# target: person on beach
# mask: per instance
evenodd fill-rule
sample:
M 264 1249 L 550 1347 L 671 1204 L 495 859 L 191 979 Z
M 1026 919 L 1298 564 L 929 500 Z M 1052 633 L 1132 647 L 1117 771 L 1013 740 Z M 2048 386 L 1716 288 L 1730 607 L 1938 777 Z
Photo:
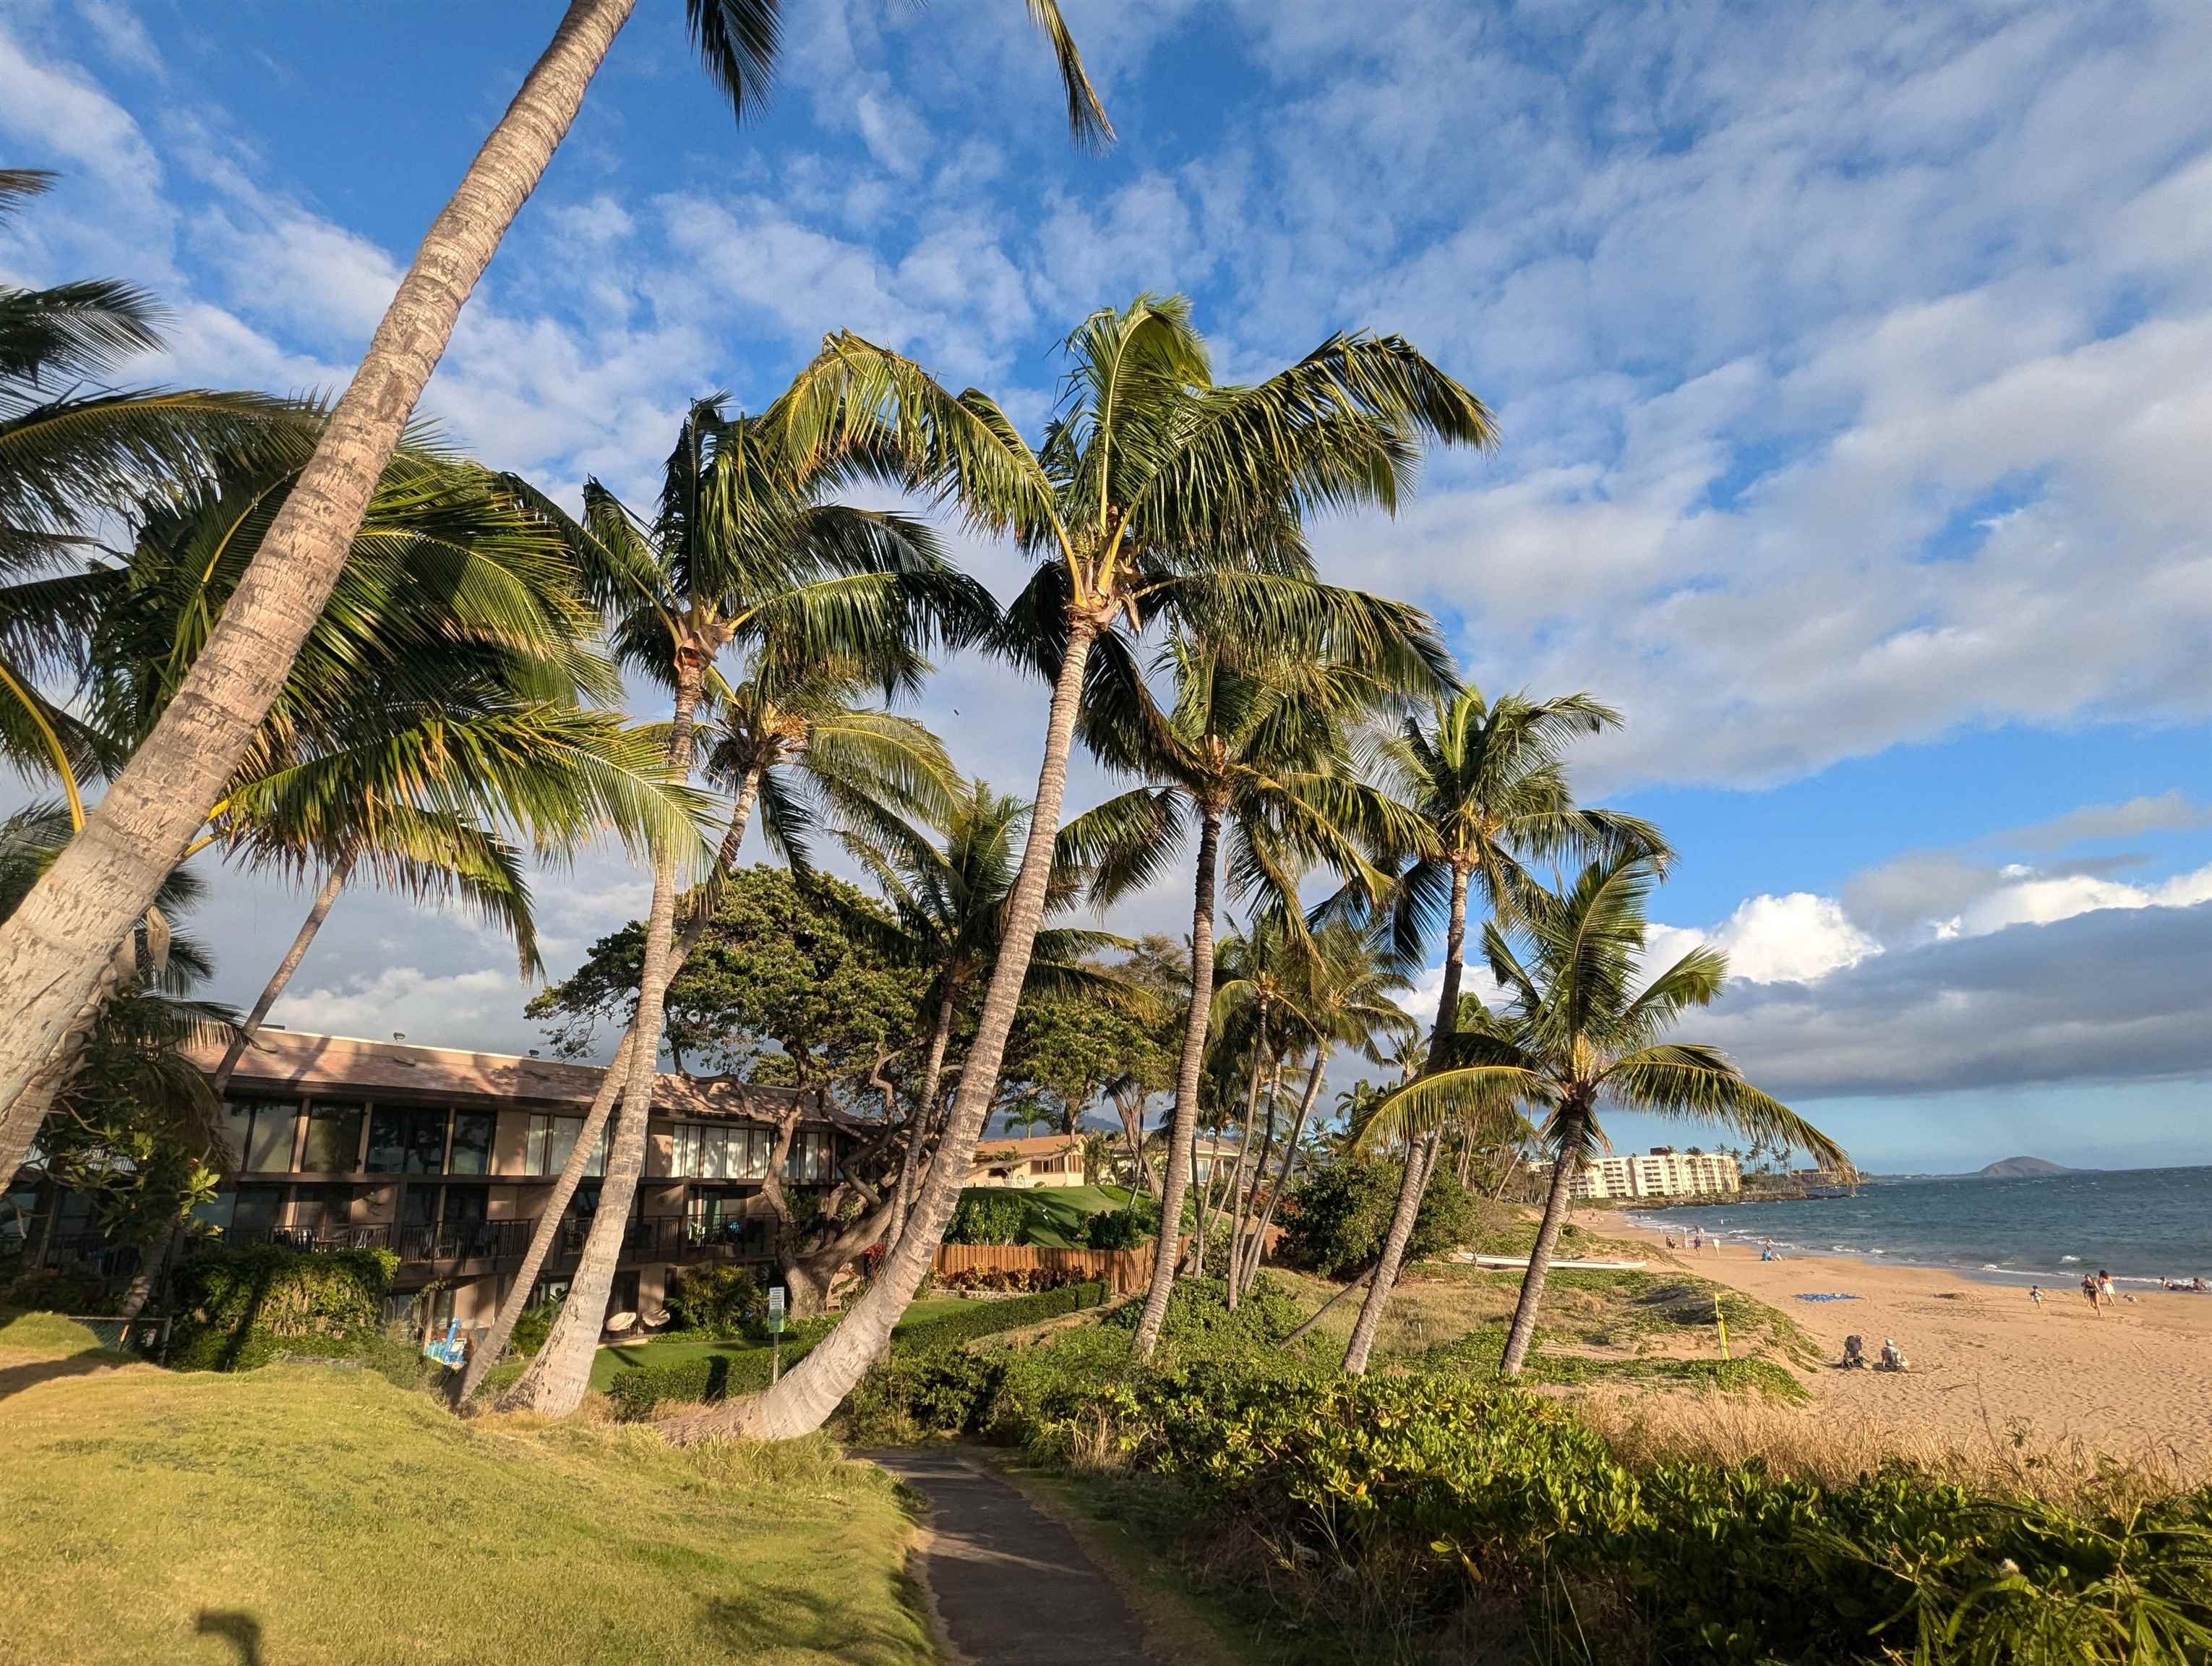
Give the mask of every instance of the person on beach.
M 2103 1304 L 2108 1306 L 2117 1304 L 2117 1292 L 2114 1282 L 2108 1271 L 2100 1268 L 2097 1275 L 2100 1298 Z
M 2101 1316 L 2101 1309 L 2097 1282 L 2094 1274 L 2085 1274 L 2081 1281 L 2081 1287 L 2085 1298 L 2097 1313 Z
M 2043 1295 L 2039 1285 L 2031 1285 L 2029 1294 L 2032 1303 L 2039 1308 L 2043 1304 Z

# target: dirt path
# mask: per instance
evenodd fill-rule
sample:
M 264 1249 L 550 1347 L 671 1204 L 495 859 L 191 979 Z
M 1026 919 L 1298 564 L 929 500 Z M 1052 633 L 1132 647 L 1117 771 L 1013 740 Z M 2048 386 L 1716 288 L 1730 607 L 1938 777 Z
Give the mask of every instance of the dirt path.
M 930 1506 L 918 1573 L 931 1594 L 940 1631 L 960 1661 L 978 1666 L 1164 1666 L 1139 1645 L 1140 1625 L 1112 1582 L 1091 1561 L 1066 1527 L 1042 1513 L 988 1468 L 951 1450 L 860 1452 L 926 1495 Z

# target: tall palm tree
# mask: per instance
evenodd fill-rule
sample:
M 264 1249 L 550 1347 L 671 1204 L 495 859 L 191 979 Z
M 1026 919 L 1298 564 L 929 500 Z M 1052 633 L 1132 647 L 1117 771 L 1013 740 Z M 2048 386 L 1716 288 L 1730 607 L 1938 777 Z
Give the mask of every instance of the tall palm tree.
M 1763 1141 L 1786 1141 L 1843 1166 L 1848 1160 L 1834 1140 L 1748 1082 L 1717 1048 L 1662 1039 L 1688 1010 L 1710 1005 L 1723 986 L 1726 957 L 1711 947 L 1695 948 L 1645 982 L 1642 979 L 1648 900 L 1659 866 L 1648 855 L 1616 855 L 1589 863 L 1564 897 L 1533 891 L 1519 900 L 1510 932 L 1493 921 L 1485 927 L 1484 952 L 1492 974 L 1505 993 L 1505 1006 L 1450 1038 L 1441 1066 L 1398 1090 L 1376 1110 L 1376 1123 L 1411 1132 L 1463 1105 L 1525 1103 L 1549 1112 L 1538 1136 L 1554 1158 L 1546 1206 L 1501 1364 L 1502 1375 L 1516 1376 L 1525 1362 L 1574 1177 L 1605 1140 L 1596 1114 L 1607 1104 L 1645 1115 L 1714 1123 Z
M 726 650 L 748 654 L 757 672 L 789 677 L 810 664 L 870 668 L 889 696 L 920 676 L 923 650 L 938 640 L 957 645 L 976 639 L 997 617 L 987 595 L 945 562 L 927 528 L 903 516 L 819 502 L 833 471 L 785 452 L 759 419 L 726 416 L 718 398 L 694 404 L 666 463 L 660 502 L 649 522 L 635 515 L 595 482 L 587 484 L 583 532 L 595 550 L 591 569 L 605 575 L 616 647 L 628 661 L 673 691 L 665 768 L 672 781 L 690 781 L 699 713 L 721 705 L 732 691 L 716 666 Z M 623 1074 L 622 1110 L 607 1158 L 600 1198 L 560 1318 L 511 1398 L 553 1416 L 572 1412 L 585 1393 L 635 1189 L 642 1170 L 668 985 L 674 975 L 679 865 L 670 850 L 657 854 L 639 991 Z M 740 799 L 725 844 L 742 841 L 747 806 Z M 587 1120 L 578 1144 L 598 1136 Z
M 1382 739 L 1375 754 L 1380 784 L 1412 813 L 1418 830 L 1396 887 L 1390 917 L 1398 953 L 1412 962 L 1440 924 L 1444 934 L 1443 976 L 1425 1068 L 1439 1068 L 1449 1049 L 1461 1002 L 1469 891 L 1478 892 L 1493 919 L 1513 920 L 1521 898 L 1539 889 L 1528 865 L 1597 856 L 1644 855 L 1663 864 L 1668 849 L 1656 829 L 1638 818 L 1575 805 L 1560 752 L 1568 742 L 1619 723 L 1618 714 L 1584 693 L 1538 701 L 1514 694 L 1492 701 L 1468 687 Z M 1392 1222 L 1346 1352 L 1346 1370 L 1363 1371 L 1441 1148 L 1442 1128 L 1432 1126 L 1407 1139 L 1406 1162 Z
M 1425 619 L 1415 619 L 1399 655 L 1340 657 L 1324 638 L 1296 642 L 1198 639 L 1187 630 L 1171 634 L 1154 670 L 1173 684 L 1172 705 L 1159 710 L 1146 685 L 1102 677 L 1082 723 L 1083 736 L 1103 760 L 1157 783 L 1105 803 L 1070 824 L 1065 836 L 1091 854 L 1099 871 L 1093 895 L 1103 903 L 1151 881 L 1174 854 L 1187 818 L 1198 825 L 1193 927 L 1193 995 L 1182 1041 L 1158 1255 L 1134 1347 L 1141 1359 L 1155 1351 L 1177 1268 L 1180 1213 L 1196 1129 L 1214 976 L 1212 927 L 1223 832 L 1228 831 L 1233 889 L 1271 894 L 1297 935 L 1297 881 L 1307 860 L 1322 860 L 1353 877 L 1371 900 L 1379 884 L 1361 848 L 1412 835 L 1391 801 L 1350 778 L 1349 727 L 1408 695 L 1435 692 L 1434 669 L 1418 650 Z
M 1008 649 L 1049 675 L 1053 694 L 1032 816 L 997 958 L 938 1155 L 903 1237 L 840 1327 L 767 1395 L 691 1420 L 678 1434 L 735 1427 L 778 1438 L 817 1428 L 877 1358 L 931 1264 L 987 1115 L 1047 901 L 1070 750 L 1094 658 L 1134 677 L 1134 635 L 1152 620 L 1185 623 L 1217 639 L 1333 639 L 1382 661 L 1413 627 L 1408 610 L 1316 586 L 1296 519 L 1285 509 L 1395 503 L 1424 432 L 1461 443 L 1487 443 L 1492 421 L 1480 403 L 1397 337 L 1335 336 L 1297 364 L 1254 386 L 1217 385 L 1185 301 L 1142 297 L 1126 309 L 1096 312 L 1069 337 L 1065 397 L 1038 449 L 1030 447 L 994 399 L 975 390 L 953 397 L 912 361 L 848 334 L 833 337 L 776 409 L 798 447 L 837 456 L 854 446 L 896 456 L 903 471 L 957 502 L 976 528 L 1010 534 L 1042 564 L 1009 615 Z
M 671 982 L 704 939 L 714 916 L 714 888 L 736 868 L 740 846 L 757 806 L 770 846 L 800 872 L 811 863 L 810 835 L 817 824 L 912 811 L 945 803 L 955 774 L 938 738 L 913 720 L 858 703 L 866 690 L 857 666 L 848 663 L 782 664 L 771 655 L 757 660 L 751 675 L 726 688 L 708 738 L 705 768 L 708 780 L 732 796 L 728 821 L 708 881 L 669 952 Z M 540 1271 L 556 1242 L 564 1216 L 597 1151 L 600 1130 L 626 1076 L 634 1031 L 628 1031 L 585 1119 L 583 1134 L 541 1208 L 526 1251 L 484 1337 L 471 1353 L 459 1393 L 465 1404 L 506 1351 L 515 1323 L 529 1307 Z
M 848 925 L 903 960 L 931 970 L 923 1007 L 928 1026 L 887 1235 L 895 1244 L 904 1231 L 927 1146 L 938 1134 L 940 1089 L 958 1018 L 980 979 L 988 979 L 999 953 L 1017 871 L 1016 852 L 1029 825 L 1030 806 L 978 780 L 964 784 L 934 823 L 938 837 L 897 818 L 873 816 L 840 834 L 848 852 L 870 878 L 893 916 L 889 928 L 873 915 L 849 914 Z M 1131 986 L 1086 962 L 1102 951 L 1130 945 L 1111 933 L 1070 927 L 1045 927 L 1036 934 L 1025 994 L 1101 994 L 1117 1000 L 1134 996 Z M 1080 878 L 1063 863 L 1048 892 L 1047 913 L 1066 908 L 1080 895 Z
M 553 36 L 428 232 L 317 446 L 299 492 L 287 503 L 185 685 L 88 819 L 84 831 L 0 935 L 0 1002 L 14 1017 L 0 1036 L 0 1105 L 13 1100 L 59 1043 L 96 986 L 107 949 L 132 925 L 234 775 L 342 569 L 352 537 L 469 295 L 574 118 L 589 84 L 636 0 L 572 0 Z M 778 47 L 778 0 L 685 0 L 690 34 L 710 76 L 741 116 L 760 100 Z M 1066 91 L 1069 120 L 1079 137 L 1111 137 L 1055 0 L 1026 0 L 1027 11 L 1051 43 Z

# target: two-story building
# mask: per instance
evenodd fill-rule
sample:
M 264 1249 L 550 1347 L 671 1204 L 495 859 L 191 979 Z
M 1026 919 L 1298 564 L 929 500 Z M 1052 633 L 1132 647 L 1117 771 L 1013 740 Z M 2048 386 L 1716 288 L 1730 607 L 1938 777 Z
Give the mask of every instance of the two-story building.
M 198 1217 L 230 1243 L 282 1242 L 303 1250 L 386 1247 L 398 1254 L 392 1318 L 409 1307 L 422 1322 L 487 1323 L 514 1280 L 549 1195 L 574 1149 L 602 1072 L 594 1066 L 264 1028 L 231 1078 L 223 1102 L 224 1135 L 235 1174 Z M 793 1091 L 662 1073 L 654 1092 L 644 1173 L 631 1208 L 610 1310 L 653 1311 L 663 1301 L 672 1270 L 708 1260 L 772 1263 L 777 1221 L 761 1193 L 783 1116 L 798 1103 Z M 783 1166 L 787 1188 L 827 1187 L 853 1125 L 805 1104 Z M 543 1297 L 563 1293 L 597 1207 L 607 1144 L 604 1134 L 538 1281 Z M 49 1196 L 61 1230 L 36 1234 L 51 1267 L 97 1244 L 82 1208 Z M 219 1049 L 195 1059 L 211 1073 Z

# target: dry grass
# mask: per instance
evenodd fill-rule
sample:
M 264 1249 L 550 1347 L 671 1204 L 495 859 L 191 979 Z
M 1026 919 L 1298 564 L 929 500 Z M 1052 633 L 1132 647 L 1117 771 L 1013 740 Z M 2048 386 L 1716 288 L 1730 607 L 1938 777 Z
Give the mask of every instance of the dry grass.
M 1844 1485 L 1887 1463 L 1901 1462 L 1956 1483 L 2069 1504 L 2145 1500 L 2172 1495 L 2197 1484 L 2179 1454 L 2164 1447 L 2122 1456 L 2096 1451 L 2077 1438 L 2045 1438 L 2026 1420 L 1985 1418 L 1982 1438 L 1961 1445 L 1923 1429 L 1898 1428 L 1832 1402 L 1792 1408 L 1752 1397 L 1600 1389 L 1577 1396 L 1577 1408 L 1632 1467 L 1675 1457 L 1735 1463 L 1758 1458 L 1776 1472 L 1827 1485 Z

